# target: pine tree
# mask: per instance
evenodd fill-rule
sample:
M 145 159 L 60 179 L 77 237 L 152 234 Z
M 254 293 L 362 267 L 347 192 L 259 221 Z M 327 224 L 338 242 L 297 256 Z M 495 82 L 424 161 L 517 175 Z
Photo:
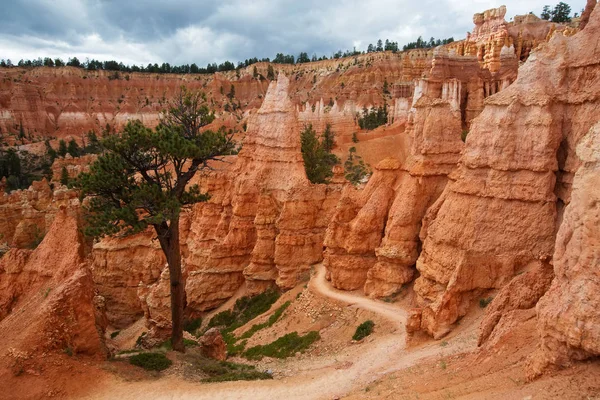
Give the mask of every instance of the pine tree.
M 81 150 L 79 146 L 75 140 L 71 139 L 68 144 L 67 151 L 68 154 L 75 158 L 80 156 Z
M 67 170 L 65 166 L 63 166 L 61 170 L 61 174 L 60 181 L 62 185 L 68 186 L 69 184 L 69 175 Z
M 230 152 L 233 148 L 231 136 L 201 128 L 214 121 L 214 113 L 209 110 L 205 96 L 198 93 L 192 93 L 182 87 L 178 95 L 172 100 L 159 125 L 154 129 L 147 128 L 139 121 L 129 121 L 121 133 L 108 136 L 101 141 L 104 151 L 90 167 L 90 171 L 79 176 L 76 185 L 80 190 L 80 198 L 88 197 L 86 234 L 96 237 L 119 234 L 134 234 L 153 228 L 169 267 L 172 324 L 171 341 L 174 351 L 184 351 L 183 334 L 183 322 L 185 298 L 185 282 L 182 275 L 179 230 L 180 213 L 194 204 L 208 199 L 208 195 L 201 192 L 199 186 L 189 184 L 193 177 L 212 160 L 218 160 L 220 155 Z
M 551 16 L 552 16 L 550 7 L 549 5 L 545 5 L 541 13 L 540 18 L 546 20 L 550 20 Z
M 305 169 L 308 179 L 313 183 L 327 183 L 333 175 L 332 167 L 339 162 L 338 157 L 327 151 L 323 143 L 318 140 L 316 133 L 311 124 L 308 124 L 301 133 L 301 150 L 304 162 Z
M 571 20 L 570 15 L 571 11 L 571 7 L 567 4 L 563 2 L 559 2 L 552 11 L 552 15 L 551 22 L 562 23 L 570 22 Z
M 272 66 L 273 65 L 269 65 L 267 71 L 267 79 L 270 80 L 274 80 L 275 78 L 274 70 Z
M 364 163 L 361 157 L 356 154 L 356 147 L 350 147 L 348 157 L 344 164 L 345 178 L 349 181 L 354 185 L 360 184 L 371 172 L 369 165 Z
M 335 135 L 331 129 L 331 124 L 327 123 L 324 131 L 322 135 L 322 144 L 323 148 L 327 153 L 331 153 L 335 144 Z
M 59 156 L 64 157 L 66 156 L 67 152 L 67 145 L 65 141 L 61 139 L 59 142 L 59 147 L 58 152 L 57 152 Z

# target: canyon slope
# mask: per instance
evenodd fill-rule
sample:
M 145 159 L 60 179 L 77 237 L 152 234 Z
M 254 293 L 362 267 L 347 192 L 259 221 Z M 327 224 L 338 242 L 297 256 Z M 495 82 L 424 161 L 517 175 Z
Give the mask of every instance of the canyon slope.
M 194 179 L 212 197 L 183 213 L 180 228 L 186 295 L 186 318 L 202 317 L 242 293 L 252 295 L 274 288 L 284 292 L 308 282 L 314 265 L 324 264 L 326 278 L 335 289 L 361 292 L 372 298 L 392 301 L 400 293 L 409 293 L 405 328 L 409 342 L 447 337 L 478 304 L 484 309 L 477 340 L 482 352 L 493 349 L 508 331 L 517 331 L 519 318 L 534 322 L 537 331 L 529 346 L 538 348 L 527 364 L 529 377 L 539 376 L 552 365 L 563 366 L 600 355 L 599 203 L 600 199 L 600 7 L 588 1 L 584 30 L 555 24 L 527 15 L 505 22 L 505 6 L 473 15 L 474 30 L 463 40 L 432 49 L 376 53 L 296 65 L 275 65 L 277 79 L 267 81 L 266 62 L 242 70 L 210 75 L 161 75 L 133 73 L 116 79 L 107 72 L 70 68 L 0 69 L 0 128 L 6 142 L 32 150 L 45 139 L 74 138 L 79 141 L 88 130 L 114 132 L 130 119 L 140 119 L 151 127 L 157 123 L 164 103 L 181 85 L 206 92 L 218 115 L 212 126 L 233 129 L 242 146 L 239 154 L 228 156 Z M 144 340 L 152 344 L 167 338 L 170 328 L 169 276 L 166 261 L 152 230 L 129 237 L 106 238 L 93 242 L 81 236 L 81 204 L 76 192 L 59 183 L 63 168 L 73 177 L 93 162 L 94 156 L 56 159 L 51 180 L 35 182 L 28 190 L 5 192 L 5 181 L 0 186 L 0 232 L 7 251 L 0 260 L 0 333 L 9 336 L 19 331 L 19 341 L 0 350 L 8 356 L 0 366 L 15 371 L 32 371 L 43 353 L 68 349 L 74 353 L 99 358 L 111 352 L 107 331 L 126 329 L 141 321 L 148 333 Z M 352 146 L 374 169 L 368 180 L 354 187 L 344 177 L 343 168 L 337 165 L 329 184 L 312 184 L 306 177 L 300 145 L 300 131 L 311 123 L 320 134 L 329 123 L 336 135 L 335 153 L 343 159 Z M 386 104 L 389 108 L 389 123 L 369 131 L 359 129 L 357 112 Z M 21 126 L 31 139 L 16 138 Z M 72 324 L 60 323 L 67 315 Z M 236 96 L 226 96 L 232 86 Z

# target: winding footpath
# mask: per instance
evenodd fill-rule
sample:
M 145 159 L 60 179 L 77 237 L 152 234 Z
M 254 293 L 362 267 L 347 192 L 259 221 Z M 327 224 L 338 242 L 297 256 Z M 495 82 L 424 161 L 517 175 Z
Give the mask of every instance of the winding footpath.
M 351 306 L 376 313 L 393 322 L 397 327 L 396 332 L 381 336 L 372 342 L 349 347 L 341 354 L 330 356 L 318 357 L 320 367 L 315 364 L 315 368 L 307 368 L 306 372 L 296 376 L 268 381 L 243 381 L 207 384 L 202 384 L 186 381 L 177 377 L 166 377 L 150 382 L 126 382 L 115 377 L 114 381 L 99 385 L 87 399 L 163 399 L 175 400 L 194 399 L 266 399 L 270 400 L 279 399 L 330 399 L 345 395 L 351 390 L 364 387 L 384 374 L 409 367 L 424 358 L 440 353 L 440 346 L 436 343 L 421 348 L 405 351 L 405 334 L 404 325 L 406 317 L 405 311 L 392 305 L 350 293 L 333 289 L 325 279 L 325 268 L 319 264 L 315 275 L 310 282 L 310 288 L 323 296 L 346 303 Z M 459 351 L 458 346 L 451 345 L 444 349 L 444 355 Z M 342 363 L 350 366 L 344 369 L 335 369 Z

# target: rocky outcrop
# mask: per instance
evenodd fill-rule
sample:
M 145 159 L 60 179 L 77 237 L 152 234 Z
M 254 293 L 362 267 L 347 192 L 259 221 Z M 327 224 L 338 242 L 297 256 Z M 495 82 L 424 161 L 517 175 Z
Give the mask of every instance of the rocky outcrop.
M 55 216 L 60 207 L 76 207 L 79 203 L 75 191 L 68 190 L 65 186 L 60 186 L 53 190 L 48 182 L 44 179 L 33 183 L 28 189 L 15 191 L 8 193 L 0 192 L 0 243 L 4 242 L 11 247 L 22 248 L 35 247 L 42 239 L 51 226 Z
M 375 250 L 382 238 L 389 208 L 394 196 L 400 163 L 394 159 L 385 159 L 376 166 L 375 171 L 364 189 L 360 190 L 350 186 L 346 187 L 339 202 L 336 207 L 335 213 L 329 224 L 324 244 L 326 247 L 324 263 L 328 271 L 327 276 L 335 287 L 346 290 L 354 290 L 362 287 L 366 280 L 368 272 L 376 263 Z
M 418 235 L 425 212 L 441 193 L 447 181 L 447 176 L 455 166 L 463 146 L 461 139 L 462 123 L 461 103 L 462 99 L 462 82 L 451 75 L 462 69 L 450 64 L 445 50 L 435 49 L 432 69 L 426 73 L 427 77 L 416 82 L 411 108 L 408 114 L 406 132 L 411 141 L 408 157 L 401 162 L 395 159 L 387 159 L 378 164 L 373 175 L 363 190 L 346 188 L 329 225 L 326 241 L 325 261 L 332 284 L 336 287 L 350 290 L 364 288 L 366 294 L 376 297 L 384 297 L 394 294 L 414 277 L 414 264 L 419 254 L 420 244 Z M 471 67 L 476 75 L 480 69 L 474 62 Z
M 312 185 L 306 177 L 300 147 L 300 127 L 296 110 L 289 96 L 289 79 L 281 74 L 277 81 L 272 83 L 259 111 L 250 118 L 243 148 L 230 167 L 200 178 L 200 186 L 211 194 L 210 201 L 196 206 L 182 217 L 181 229 L 183 260 L 186 278 L 187 314 L 195 315 L 219 305 L 229 298 L 246 282 L 247 293 L 259 293 L 276 284 L 283 289 L 290 289 L 308 277 L 309 266 L 321 261 L 325 229 L 341 191 L 341 184 Z M 94 272 L 101 291 L 106 297 L 108 314 L 113 323 L 129 324 L 143 312 L 153 332 L 158 335 L 168 331 L 170 323 L 168 272 L 156 244 L 150 247 L 150 231 L 147 235 L 123 240 L 109 239 L 94 246 Z M 126 240 L 134 240 L 140 245 L 140 255 L 132 260 L 130 251 L 133 245 Z M 131 269 L 137 273 L 127 275 L 126 271 Z M 155 274 L 161 270 L 160 280 Z
M 593 126 L 577 147 L 577 153 L 582 163 L 574 177 L 570 204 L 565 209 L 563 220 L 557 235 L 554 256 L 554 267 L 555 277 L 550 288 L 537 305 L 538 321 L 538 329 L 541 339 L 540 349 L 533 364 L 533 374 L 539 373 L 548 364 L 567 365 L 573 360 L 580 360 L 600 355 L 600 315 L 598 311 L 600 304 L 600 244 L 600 122 Z M 600 17 L 596 11 L 596 21 L 591 21 L 586 29 L 598 31 Z
M 0 333 L 4 339 L 0 348 L 0 353 L 4 354 L 2 365 L 12 363 L 23 369 L 19 363 L 33 363 L 39 357 L 44 357 L 49 350 L 74 354 L 104 355 L 103 333 L 106 326 L 101 307 L 102 299 L 96 296 L 91 273 L 84 261 L 84 245 L 80 233 L 75 209 L 62 209 L 57 213 L 51 228 L 45 238 L 35 250 L 11 249 L 0 261 Z M 13 355 L 25 355 L 21 358 L 13 359 Z
M 562 204 L 570 201 L 572 174 L 581 163 L 572 150 L 595 121 L 599 105 L 598 88 L 598 59 L 596 43 L 599 15 L 596 11 L 585 30 L 570 38 L 558 33 L 520 68 L 517 82 L 486 100 L 486 107 L 480 116 L 474 120 L 457 170 L 452 173 L 453 182 L 447 186 L 441 197 L 429 211 L 421 233 L 423 248 L 416 266 L 421 275 L 415 282 L 421 329 L 436 337 L 443 336 L 460 316 L 465 314 L 471 299 L 480 290 L 503 287 L 518 273 L 536 263 L 547 262 L 552 258 L 557 224 L 562 212 Z M 530 304 L 540 294 L 537 290 Z
M 224 361 L 227 357 L 226 344 L 220 331 L 216 328 L 210 328 L 200 339 L 200 346 L 202 354 L 209 358 L 217 360 Z
M 57 158 L 52 164 L 52 181 L 61 182 L 63 169 L 66 171 L 69 178 L 76 178 L 81 172 L 88 172 L 90 165 L 96 160 L 97 156 L 93 154 L 86 155 L 74 158 L 67 154 L 64 158 Z

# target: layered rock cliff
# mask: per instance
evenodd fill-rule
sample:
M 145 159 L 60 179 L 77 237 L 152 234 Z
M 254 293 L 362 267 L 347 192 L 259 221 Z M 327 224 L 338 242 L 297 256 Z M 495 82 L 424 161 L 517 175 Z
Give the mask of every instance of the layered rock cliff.
M 414 280 L 416 308 L 410 318 L 409 331 L 422 330 L 437 338 L 445 335 L 479 295 L 489 290 L 499 290 L 481 326 L 480 343 L 485 343 L 505 314 L 517 309 L 531 309 L 550 288 L 538 307 L 542 342 L 541 361 L 560 363 L 597 354 L 595 314 L 581 311 L 595 308 L 595 217 L 594 210 L 596 165 L 598 98 L 598 10 L 584 31 L 570 38 L 574 30 L 526 16 L 506 24 L 504 7 L 475 15 L 473 33 L 465 40 L 434 49 L 398 53 L 376 53 L 300 65 L 276 65 L 280 77 L 272 83 L 253 75 L 253 68 L 211 76 L 133 75 L 112 80 L 107 73 L 70 69 L 0 70 L 0 126 L 3 132 L 14 132 L 22 124 L 26 131 L 44 136 L 77 137 L 88 129 L 118 128 L 129 118 L 139 118 L 151 126 L 157 122 L 162 104 L 182 83 L 207 92 L 219 115 L 218 123 L 240 129 L 246 124 L 242 150 L 196 180 L 212 197 L 182 215 L 181 232 L 188 315 L 195 316 L 220 305 L 242 288 L 253 294 L 275 285 L 285 291 L 307 278 L 310 266 L 323 260 L 333 286 L 348 290 L 361 289 L 372 297 L 390 296 Z M 152 230 L 132 237 L 104 239 L 94 245 L 89 261 L 68 285 L 90 289 L 90 276 L 104 303 L 108 322 L 123 328 L 143 316 L 156 335 L 167 332 L 170 325 L 168 269 Z M 356 147 L 367 151 L 376 171 L 363 189 L 345 185 L 339 174 L 331 185 L 313 185 L 307 181 L 300 151 L 300 130 L 310 122 L 319 133 L 330 123 L 337 136 L 337 152 L 351 144 L 352 133 L 358 131 L 356 112 L 385 103 L 390 107 L 389 125 L 370 132 L 359 132 Z M 50 227 L 63 206 L 77 206 L 74 192 L 41 181 L 28 190 L 4 194 L 0 199 L 0 231 L 9 246 L 23 248 L 36 242 Z M 7 288 L 0 304 L 0 318 L 8 316 L 32 282 L 30 250 L 11 249 L 2 259 L 1 286 Z M 65 167 L 71 177 L 80 172 L 91 159 L 58 159 L 52 169 L 56 181 Z M 267 64 L 256 64 L 259 75 L 266 75 Z M 69 305 L 71 289 L 64 289 L 68 296 L 58 298 Z M 235 100 L 226 96 L 232 84 L 235 88 Z M 84 259 L 64 259 L 80 266 Z M 383 93 L 383 82 L 388 81 L 390 93 Z M 48 268 L 62 260 L 49 259 Z M 234 101 L 236 111 L 225 111 Z M 59 219 L 68 228 L 71 220 Z
M 480 290 L 503 287 L 521 272 L 547 276 L 547 271 L 554 252 L 557 227 L 562 221 L 563 204 L 571 202 L 573 174 L 582 163 L 573 150 L 597 119 L 599 105 L 597 35 L 600 13 L 597 9 L 585 30 L 572 37 L 555 34 L 547 45 L 542 45 L 519 71 L 519 76 L 513 85 L 486 100 L 485 110 L 474 121 L 466 142 L 466 147 L 449 184 L 438 201 L 429 211 L 421 235 L 423 249 L 416 264 L 420 274 L 414 285 L 420 309 L 414 317 L 421 320 L 419 327 L 435 337 L 445 335 L 455 321 L 465 314 L 470 303 Z M 531 299 L 522 302 L 506 300 L 508 293 L 496 296 L 491 311 L 532 307 L 544 292 L 550 280 L 543 278 L 526 282 Z M 532 286 L 544 281 L 548 283 L 538 288 Z M 519 286 L 521 278 L 517 276 L 514 285 Z M 555 271 L 560 262 L 554 257 Z M 501 306 L 494 306 L 497 301 L 507 303 Z
M 3 355 L 0 368 L 10 368 L 17 375 L 34 366 L 48 351 L 68 352 L 72 354 L 105 355 L 103 336 L 107 321 L 103 313 L 103 299 L 95 294 L 94 283 L 88 266 L 85 262 L 84 244 L 79 229 L 77 208 L 61 208 L 56 214 L 51 227 L 44 239 L 35 250 L 11 249 L 0 261 L 0 333 L 5 338 L 12 338 L 1 343 L 0 351 Z
M 298 113 L 289 96 L 289 79 L 281 74 L 277 81 L 271 83 L 261 107 L 248 121 L 248 131 L 239 156 L 226 160 L 225 168 L 215 165 L 215 171 L 199 178 L 200 186 L 211 194 L 209 202 L 197 205 L 183 216 L 181 225 L 187 298 L 187 313 L 194 314 L 216 307 L 230 297 L 244 284 L 248 293 L 258 293 L 273 285 L 288 289 L 307 277 L 309 267 L 322 259 L 323 240 L 329 219 L 341 192 L 341 184 L 313 185 L 306 178 L 300 147 L 300 127 Z M 94 246 L 94 276 L 100 291 L 106 297 L 108 318 L 116 325 L 127 325 L 143 313 L 157 333 L 168 328 L 170 323 L 168 273 L 163 255 L 149 233 L 125 239 L 105 239 Z

